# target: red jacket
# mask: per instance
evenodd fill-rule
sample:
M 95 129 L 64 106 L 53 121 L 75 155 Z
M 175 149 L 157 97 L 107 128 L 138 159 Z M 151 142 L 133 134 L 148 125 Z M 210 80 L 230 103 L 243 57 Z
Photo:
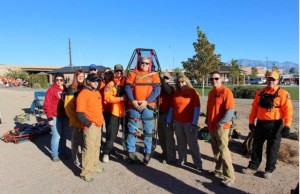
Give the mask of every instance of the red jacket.
M 63 89 L 60 89 L 58 85 L 56 84 L 54 84 L 47 90 L 44 103 L 44 110 L 47 117 L 47 118 L 54 117 L 66 117 L 66 115 L 64 107 L 64 100 L 66 92 L 66 88 L 65 85 Z

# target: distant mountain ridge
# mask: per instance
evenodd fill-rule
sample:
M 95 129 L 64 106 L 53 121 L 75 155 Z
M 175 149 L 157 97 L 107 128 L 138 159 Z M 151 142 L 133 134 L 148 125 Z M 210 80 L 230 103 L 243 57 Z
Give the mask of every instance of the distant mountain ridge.
M 286 73 L 287 72 L 293 67 L 297 70 L 295 71 L 299 71 L 299 64 L 293 62 L 285 61 L 287 62 L 269 61 L 256 60 L 244 59 L 238 59 L 238 64 L 243 66 L 244 67 L 256 67 L 258 66 L 267 67 L 267 69 L 271 69 L 275 63 L 279 69 L 283 69 Z M 230 64 L 232 62 L 230 61 L 226 63 Z

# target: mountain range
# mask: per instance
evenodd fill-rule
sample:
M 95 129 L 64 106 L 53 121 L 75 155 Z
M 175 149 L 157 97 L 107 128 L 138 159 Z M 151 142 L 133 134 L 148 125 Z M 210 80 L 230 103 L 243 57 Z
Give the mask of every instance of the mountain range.
M 298 73 L 299 71 L 299 64 L 292 62 L 287 61 L 287 62 L 269 61 L 256 60 L 242 59 L 238 59 L 237 61 L 238 64 L 243 66 L 244 67 L 256 67 L 258 66 L 267 67 L 267 69 L 271 69 L 274 65 L 275 64 L 277 65 L 278 69 L 283 69 L 285 73 L 286 72 L 290 72 L 289 71 L 293 66 Z M 226 63 L 230 64 L 232 62 L 230 61 Z

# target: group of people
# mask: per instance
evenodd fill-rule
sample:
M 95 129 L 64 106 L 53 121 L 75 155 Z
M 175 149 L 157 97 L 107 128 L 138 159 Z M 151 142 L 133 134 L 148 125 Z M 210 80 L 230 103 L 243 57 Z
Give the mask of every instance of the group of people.
M 5 88 L 12 87 L 17 87 L 22 85 L 24 86 L 28 86 L 28 81 L 27 79 L 23 80 L 20 78 L 14 79 L 16 78 L 5 77 L 1 77 L 0 75 L 0 87 L 7 87 Z
M 142 162 L 147 165 L 153 153 L 153 134 L 155 125 L 154 121 L 159 114 L 157 127 L 159 142 L 162 149 L 161 158 L 164 163 L 180 166 L 185 165 L 187 161 L 187 148 L 190 150 L 195 169 L 202 170 L 202 161 L 197 136 L 200 111 L 200 97 L 188 78 L 181 74 L 176 77 L 175 86 L 170 85 L 171 75 L 167 72 L 161 73 L 153 71 L 151 57 L 141 57 L 138 61 L 137 68 L 129 71 L 126 77 L 123 76 L 124 68 L 119 64 L 115 65 L 114 69 L 106 68 L 101 77 L 98 73 L 97 66 L 93 64 L 89 67 L 90 73 L 86 76 L 82 70 L 76 70 L 73 81 L 67 89 L 64 83 L 64 75 L 59 73 L 54 76 L 54 83 L 47 91 L 44 104 L 44 109 L 52 132 L 51 145 L 51 155 L 54 162 L 69 158 L 66 147 L 66 138 L 71 131 L 69 125 L 72 129 L 71 147 L 72 151 L 71 156 L 75 164 L 82 167 L 81 178 L 88 182 L 93 180 L 93 173 L 99 173 L 103 171 L 99 166 L 100 150 L 102 150 L 102 162 L 109 162 L 120 125 L 124 126 L 125 139 L 124 144 L 126 148 L 128 160 L 133 163 L 139 160 L 136 154 L 136 141 L 142 134 L 144 143 L 144 157 Z M 267 74 L 267 86 L 256 93 L 249 118 L 249 128 L 254 134 L 253 153 L 248 167 L 241 172 L 248 174 L 252 174 L 256 172 L 262 160 L 263 143 L 267 139 L 267 163 L 264 177 L 269 178 L 274 171 L 280 144 L 281 136 L 286 137 L 289 133 L 289 127 L 291 126 L 293 110 L 288 92 L 278 86 L 279 74 L 274 71 Z M 216 71 L 210 74 L 210 79 L 213 87 L 208 95 L 206 121 L 211 137 L 211 144 L 215 162 L 214 175 L 220 178 L 223 185 L 228 186 L 233 185 L 235 178 L 233 164 L 228 146 L 228 137 L 235 106 L 233 92 L 222 84 L 222 78 L 220 73 Z M 139 126 L 141 121 L 143 127 L 142 131 Z M 102 135 L 105 129 L 105 142 Z M 178 150 L 178 160 L 175 154 Z

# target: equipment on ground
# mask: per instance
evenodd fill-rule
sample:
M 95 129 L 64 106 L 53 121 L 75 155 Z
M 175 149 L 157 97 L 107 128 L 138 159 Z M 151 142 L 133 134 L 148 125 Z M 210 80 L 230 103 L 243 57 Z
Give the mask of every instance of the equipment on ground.
M 12 130 L 10 130 L 3 134 L 2 140 L 6 142 L 6 143 L 11 142 L 16 144 L 30 140 L 44 134 L 50 133 L 51 130 L 50 127 L 46 121 L 42 121 L 40 122 L 35 124 L 29 125 L 21 129 L 20 128 L 16 128 Z

